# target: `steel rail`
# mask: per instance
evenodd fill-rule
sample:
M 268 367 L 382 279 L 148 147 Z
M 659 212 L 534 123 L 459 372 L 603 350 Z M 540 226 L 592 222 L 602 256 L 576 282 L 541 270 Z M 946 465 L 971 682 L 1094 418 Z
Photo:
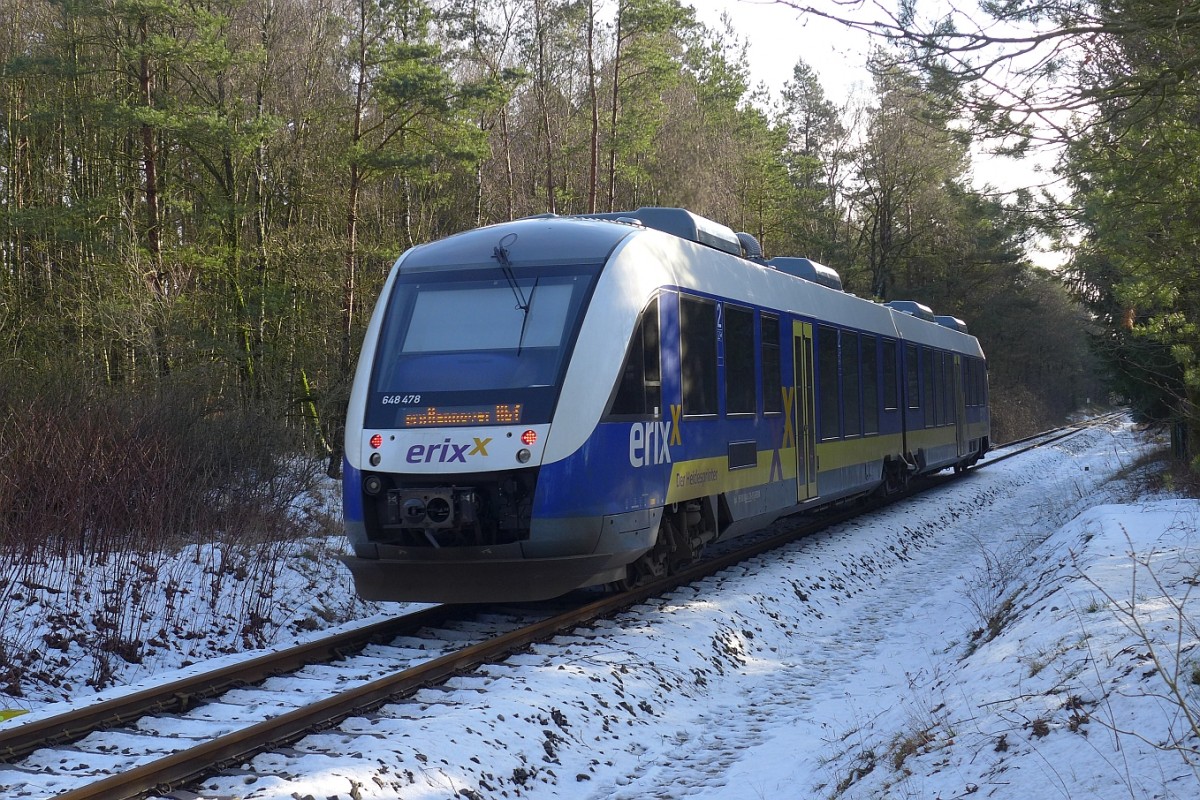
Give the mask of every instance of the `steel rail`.
M 997 463 L 1069 437 L 1089 428 L 1097 426 L 1120 417 L 1125 412 L 1112 412 L 1076 423 L 1021 439 L 1002 445 L 1006 447 L 1032 441 L 1037 438 L 1038 441 L 1008 453 L 986 458 L 973 467 L 976 469 Z M 1047 434 L 1056 434 L 1043 439 Z
M 503 658 L 529 645 L 619 611 L 657 595 L 705 578 L 748 558 L 775 549 L 811 533 L 862 514 L 862 507 L 824 515 L 804 525 L 640 586 L 575 607 L 528 626 L 345 691 L 315 703 L 162 758 L 57 796 L 59 800 L 129 800 L 180 787 L 219 767 L 235 763 L 271 747 L 283 746 L 314 730 L 327 728 L 354 714 L 367 711 L 485 663 Z
M 56 715 L 0 729 L 0 763 L 22 757 L 40 748 L 72 742 L 96 731 L 115 726 L 157 711 L 184 712 L 193 702 L 215 696 L 233 687 L 258 683 L 272 676 L 294 671 L 305 665 L 332 661 L 376 641 L 394 638 L 422 627 L 443 624 L 449 619 L 464 614 L 464 607 L 437 606 L 395 618 L 382 621 L 217 669 Z
M 1121 417 L 1126 411 L 1112 411 L 1078 421 L 999 444 L 995 444 L 993 448 L 1008 448 L 1065 431 L 1073 432 L 1097 425 Z M 1027 452 L 1027 449 L 1020 452 Z

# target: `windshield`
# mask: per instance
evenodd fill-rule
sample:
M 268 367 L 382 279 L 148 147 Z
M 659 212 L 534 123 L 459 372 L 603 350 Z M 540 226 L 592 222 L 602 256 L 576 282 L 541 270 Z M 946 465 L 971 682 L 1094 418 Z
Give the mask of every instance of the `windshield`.
M 406 420 L 441 420 L 447 417 L 420 412 L 435 408 L 442 412 L 499 403 L 524 409 L 518 422 L 548 421 L 567 354 L 572 346 L 580 314 L 598 268 L 516 271 L 511 283 L 499 267 L 488 269 L 400 277 L 392 292 L 380 337 L 374 370 L 372 407 L 377 413 L 368 412 L 368 425 L 375 427 L 405 427 Z M 487 422 L 513 421 L 507 414 Z
M 517 287 L 523 290 L 527 299 L 524 307 L 520 306 L 513 290 L 507 285 L 488 285 L 473 289 L 457 284 L 414 287 L 415 296 L 401 348 L 402 353 L 517 350 L 527 348 L 557 348 L 561 343 L 573 293 L 572 284 L 548 281 L 542 282 L 518 282 Z

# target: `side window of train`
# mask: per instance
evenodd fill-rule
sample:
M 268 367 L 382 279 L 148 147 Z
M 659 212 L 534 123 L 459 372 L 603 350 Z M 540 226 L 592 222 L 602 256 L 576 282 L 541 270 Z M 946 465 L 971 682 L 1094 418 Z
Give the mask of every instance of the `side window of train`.
M 984 361 L 977 359 L 971 359 L 974 366 L 972 385 L 972 389 L 976 406 L 981 406 L 985 405 L 985 395 L 986 367 Z
M 818 326 L 817 337 L 817 362 L 820 421 L 819 431 L 821 439 L 834 439 L 840 437 L 840 417 L 841 401 L 839 379 L 838 330 L 827 326 Z
M 848 436 L 856 436 L 862 434 L 862 400 L 861 396 L 859 334 L 843 330 L 841 334 L 841 343 L 843 392 L 844 434 Z
M 924 427 L 932 427 L 936 426 L 935 387 L 935 374 L 933 357 L 934 353 L 930 348 L 924 347 L 921 354 L 923 387 Z
M 913 409 L 921 407 L 921 396 L 920 391 L 918 349 L 916 345 L 909 344 L 905 346 L 906 378 L 906 394 L 908 407 Z
M 878 359 L 877 338 L 865 335 L 861 337 L 862 369 L 863 421 L 863 434 L 870 434 L 878 433 L 879 429 L 878 394 Z
M 942 353 L 933 350 L 932 355 L 934 370 L 934 377 L 933 390 L 934 394 L 933 405 L 935 409 L 935 424 L 940 425 L 946 421 L 946 411 L 943 400 L 944 395 L 943 390 L 945 374 L 943 369 L 944 361 Z
M 971 358 L 968 361 L 968 392 L 970 400 L 970 405 L 975 406 L 981 405 L 981 394 L 979 390 L 979 376 L 981 365 L 977 359 Z
M 942 404 L 946 411 L 946 425 L 954 425 L 954 416 L 959 413 L 954 397 L 954 353 L 942 353 L 942 368 L 947 377 L 942 384 Z
M 950 379 L 954 378 L 954 365 L 949 360 L 946 353 L 937 353 L 934 357 L 934 365 L 937 369 L 937 425 L 946 425 L 950 420 L 950 405 L 945 401 L 949 395 Z
M 718 413 L 716 304 L 712 301 L 680 296 L 680 322 L 683 412 L 685 416 L 712 415 Z
M 763 409 L 765 413 L 779 412 L 783 411 L 780 336 L 780 322 L 779 317 L 763 313 L 761 317 L 761 352 L 763 399 Z
M 883 387 L 883 395 L 884 409 L 889 411 L 898 409 L 900 404 L 899 391 L 897 355 L 897 344 L 894 340 L 884 339 L 882 345 Z
M 608 416 L 658 416 L 661 412 L 661 376 L 659 334 L 659 304 L 657 296 L 646 307 L 637 325 L 620 374 L 618 387 Z
M 751 309 L 726 304 L 724 308 L 724 357 L 726 385 L 726 414 L 754 414 L 756 409 L 756 380 L 754 334 L 754 315 Z

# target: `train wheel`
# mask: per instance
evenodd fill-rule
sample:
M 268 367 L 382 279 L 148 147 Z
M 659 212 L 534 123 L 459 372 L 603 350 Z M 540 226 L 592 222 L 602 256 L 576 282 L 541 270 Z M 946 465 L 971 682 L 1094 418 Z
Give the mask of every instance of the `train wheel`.
M 621 579 L 606 584 L 606 588 L 615 593 L 619 593 L 628 591 L 632 589 L 637 585 L 634 577 L 633 564 L 625 566 L 625 577 Z
M 884 496 L 890 496 L 904 492 L 907 487 L 909 475 L 906 463 L 900 460 L 887 460 L 884 466 Z
M 626 591 L 655 579 L 677 572 L 694 562 L 698 554 L 691 546 L 691 541 L 686 531 L 686 513 L 679 510 L 664 513 L 655 544 L 651 549 L 626 567 L 625 579 L 609 583 L 609 587 L 616 591 Z

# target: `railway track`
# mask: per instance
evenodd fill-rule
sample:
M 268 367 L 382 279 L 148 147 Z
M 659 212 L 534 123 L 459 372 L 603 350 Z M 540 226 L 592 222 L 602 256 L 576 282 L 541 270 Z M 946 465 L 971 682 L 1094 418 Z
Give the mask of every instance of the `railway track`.
M 1125 411 L 1115 411 L 1014 440 L 995 447 L 977 466 L 984 466 L 1002 461 L 1071 436 L 1087 428 L 1112 422 L 1124 416 Z
M 711 558 L 677 574 L 623 593 L 598 597 L 583 592 L 561 602 L 509 608 L 434 607 L 110 701 L 0 731 L 0 787 L 6 797 L 101 798 L 115 800 L 167 794 L 200 778 L 268 749 L 284 747 L 303 736 L 455 676 L 484 663 L 500 660 L 529 646 L 709 575 L 886 503 L 880 502 L 827 512 L 783 525 L 780 533 L 758 536 L 750 544 Z M 1120 415 L 1107 415 L 1007 444 L 975 468 L 981 468 L 1063 439 Z M 305 671 L 344 675 L 343 690 L 315 700 L 307 696 Z M 210 732 L 199 741 L 176 735 L 185 729 L 195 738 L 197 726 Z M 951 479 L 947 474 L 931 485 Z

